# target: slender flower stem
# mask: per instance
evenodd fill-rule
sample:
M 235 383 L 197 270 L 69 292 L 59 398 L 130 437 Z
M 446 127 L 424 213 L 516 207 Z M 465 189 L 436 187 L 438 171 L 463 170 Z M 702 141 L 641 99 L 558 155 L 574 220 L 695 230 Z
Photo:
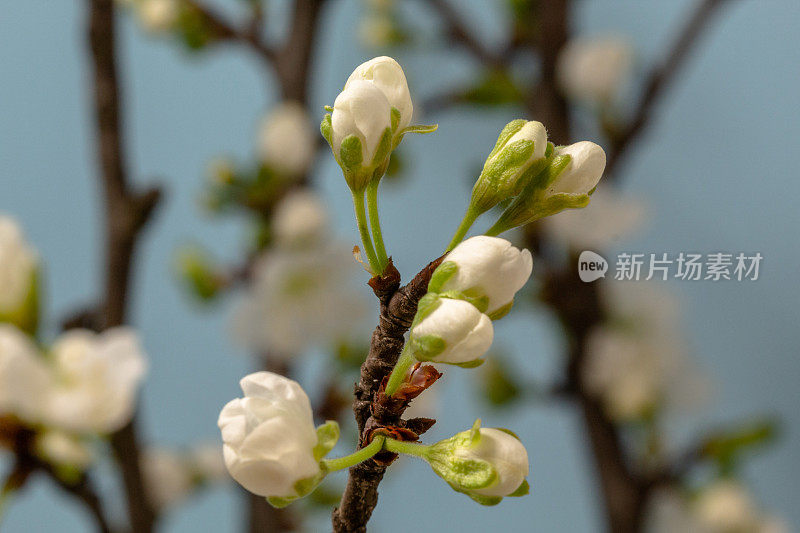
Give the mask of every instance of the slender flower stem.
M 430 453 L 431 446 L 418 443 L 400 441 L 389 438 L 385 438 L 384 447 L 387 450 L 396 453 L 400 453 L 414 456 L 426 459 Z
M 471 206 L 467 210 L 467 211 L 451 241 L 447 248 L 448 252 L 457 246 L 464 238 L 464 237 L 481 213 L 479 212 Z
M 321 461 L 329 472 L 340 470 L 354 466 L 372 457 L 383 449 L 384 441 L 385 437 L 381 435 L 377 435 L 368 446 L 364 447 L 349 455 L 339 458 Z
M 379 217 L 378 204 L 378 189 L 380 180 L 375 179 L 367 187 L 367 207 L 369 215 L 369 220 L 379 263 L 379 270 L 378 274 L 382 274 L 388 262 L 388 258 L 384 243 Z
M 353 191 L 352 195 L 355 213 L 358 228 L 366 256 L 374 275 L 379 275 L 381 271 L 371 239 L 367 222 L 367 218 L 365 206 L 364 190 L 359 191 Z
M 395 393 L 402 383 L 408 370 L 416 361 L 414 356 L 408 346 L 406 345 L 400 355 L 389 377 L 385 391 L 385 394 L 390 397 Z

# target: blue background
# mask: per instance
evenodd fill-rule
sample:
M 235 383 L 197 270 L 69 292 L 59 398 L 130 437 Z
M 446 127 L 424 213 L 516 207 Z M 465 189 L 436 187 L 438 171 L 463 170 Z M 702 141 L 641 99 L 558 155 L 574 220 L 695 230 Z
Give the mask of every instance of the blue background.
M 687 435 L 711 424 L 762 413 L 779 415 L 784 422 L 780 444 L 750 461 L 746 474 L 761 502 L 793 523 L 800 523 L 797 481 L 800 477 L 798 318 L 800 249 L 796 235 L 800 227 L 797 144 L 800 139 L 800 50 L 800 4 L 794 0 L 736 1 L 725 10 L 659 108 L 658 119 L 624 169 L 626 188 L 647 197 L 654 208 L 648 230 L 625 248 L 646 251 L 760 251 L 764 257 L 760 281 L 745 283 L 673 283 L 684 304 L 683 316 L 694 353 L 714 382 L 714 403 L 685 423 Z M 208 160 L 218 154 L 250 157 L 256 123 L 275 97 L 274 84 L 252 57 L 228 46 L 194 58 L 167 41 L 147 39 L 128 16 L 120 32 L 129 159 L 137 182 L 162 181 L 169 193 L 142 245 L 135 283 L 134 322 L 140 328 L 152 363 L 142 405 L 142 429 L 152 443 L 175 446 L 219 438 L 215 423 L 219 407 L 238 394 L 237 381 L 254 363 L 231 347 L 226 331 L 230 302 L 206 311 L 195 311 L 175 281 L 170 265 L 175 247 L 198 239 L 221 257 L 236 258 L 248 235 L 240 219 L 208 219 L 197 206 Z M 0 209 L 18 217 L 46 263 L 48 324 L 53 332 L 58 318 L 97 296 L 101 249 L 82 2 L 0 1 Z M 527 444 L 532 464 L 532 495 L 488 509 L 477 506 L 431 475 L 426 465 L 411 461 L 389 471 L 372 524 L 375 531 L 403 531 L 410 520 L 443 531 L 485 530 L 503 523 L 515 531 L 595 531 L 601 519 L 578 418 L 568 406 L 527 404 L 500 415 L 466 397 L 472 375 L 453 369 L 444 381 L 438 423 L 429 440 L 467 428 L 478 414 L 487 424 L 512 426 Z M 406 277 L 440 251 L 465 206 L 467 179 L 511 113 L 457 110 L 435 117 L 441 126 L 437 134 L 405 140 L 409 177 L 401 187 L 386 187 L 382 200 L 388 246 Z M 665 2 L 577 2 L 577 27 L 589 33 L 622 32 L 636 43 L 640 68 L 650 64 L 668 44 L 693 1 Z M 356 1 L 333 1 L 327 10 L 312 82 L 314 104 L 330 103 L 353 67 L 374 53 L 361 48 L 352 29 L 360 6 Z M 534 320 L 520 310 L 498 325 L 497 336 L 516 358 L 530 378 L 546 378 L 557 368 L 560 342 L 551 316 L 533 309 Z M 12 503 L 2 527 L 8 531 L 85 531 L 90 526 L 85 513 L 45 481 L 40 479 Z M 165 531 L 238 531 L 242 516 L 234 488 L 216 488 L 199 495 L 164 518 Z M 462 53 L 443 50 L 431 55 L 428 31 L 422 45 L 400 56 L 416 96 L 469 77 L 472 63 Z M 335 223 L 349 241 L 356 242 L 348 193 L 328 156 L 314 177 L 329 199 Z M 487 42 L 500 40 L 503 20 L 485 3 L 473 0 L 463 8 Z M 436 25 L 416 3 L 410 10 L 425 28 Z M 312 530 L 328 528 L 324 512 Z

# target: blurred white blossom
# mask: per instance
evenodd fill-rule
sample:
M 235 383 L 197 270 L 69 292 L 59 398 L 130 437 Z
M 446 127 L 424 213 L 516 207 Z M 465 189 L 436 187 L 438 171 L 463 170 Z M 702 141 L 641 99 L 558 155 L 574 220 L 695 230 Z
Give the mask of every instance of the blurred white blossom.
M 50 388 L 51 376 L 47 365 L 30 338 L 14 326 L 0 323 L 0 414 L 12 414 L 29 422 L 39 422 L 42 411 L 42 399 Z
M 358 270 L 352 256 L 345 247 L 337 243 L 327 243 L 308 249 L 290 249 L 276 248 L 267 252 L 257 260 L 253 268 L 253 282 L 234 315 L 232 331 L 235 338 L 244 346 L 258 353 L 269 352 L 272 357 L 287 357 L 295 355 L 313 346 L 349 338 L 364 316 L 364 305 L 353 285 L 354 275 Z
M 221 411 L 218 422 L 222 434 L 225 463 L 232 477 L 250 492 L 266 497 L 291 498 L 297 495 L 296 485 L 300 482 L 321 475 L 320 465 L 313 452 L 318 440 L 309 399 L 299 384 L 285 377 L 269 372 L 257 372 L 242 379 L 240 383 L 245 397 L 231 400 Z
M 78 437 L 69 433 L 58 430 L 47 430 L 37 436 L 37 448 L 39 453 L 44 459 L 53 464 L 58 465 L 68 466 L 82 470 L 86 469 L 91 463 L 93 459 L 93 454 L 89 445 Z
M 0 214 L 0 315 L 16 311 L 23 305 L 33 287 L 33 281 L 37 264 L 37 254 L 26 241 L 20 228 L 15 220 L 7 216 Z
M 272 217 L 272 229 L 278 246 L 289 248 L 294 247 L 309 247 L 321 244 L 329 233 L 329 220 L 322 200 L 310 189 L 303 189 L 291 192 L 280 201 Z
M 304 106 L 298 102 L 286 101 L 271 110 L 262 121 L 258 138 L 258 152 L 263 162 L 278 170 L 291 176 L 301 175 L 307 171 L 313 161 L 317 138 L 317 133 Z
M 646 206 L 643 201 L 633 196 L 619 192 L 610 187 L 600 187 L 592 195 L 590 204 L 583 209 L 567 210 L 557 216 L 547 217 L 542 221 L 548 233 L 557 240 L 566 244 L 573 250 L 605 250 L 631 235 L 641 227 L 646 217 Z
M 560 85 L 568 96 L 588 103 L 604 105 L 612 103 L 629 77 L 633 58 L 633 47 L 627 40 L 617 35 L 573 39 L 564 47 L 558 60 L 557 73 Z
M 147 364 L 136 333 L 132 329 L 123 327 L 110 329 L 98 334 L 87 330 L 69 330 L 57 339 L 51 350 L 51 370 L 54 382 L 43 399 L 42 416 L 48 424 L 70 431 L 108 433 L 118 430 L 129 421 L 134 410 L 139 387 L 146 372 Z
M 177 0 L 136 0 L 133 4 L 135 8 L 137 16 L 142 26 L 148 31 L 152 33 L 162 33 L 171 30 L 178 18 L 180 7 Z
M 193 487 L 192 473 L 183 457 L 174 451 L 162 448 L 148 448 L 142 453 L 141 460 L 142 476 L 149 501 L 156 509 L 162 511 L 174 506 L 189 495 Z

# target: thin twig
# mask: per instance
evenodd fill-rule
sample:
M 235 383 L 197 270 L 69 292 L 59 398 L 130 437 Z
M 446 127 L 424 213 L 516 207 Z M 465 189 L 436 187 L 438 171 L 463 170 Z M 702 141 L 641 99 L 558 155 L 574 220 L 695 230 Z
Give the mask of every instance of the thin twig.
M 266 62 L 271 65 L 275 60 L 275 52 L 262 38 L 261 34 L 263 10 L 258 6 L 253 8 L 253 15 L 247 27 L 241 28 L 235 26 L 215 11 L 202 3 L 195 0 L 185 0 L 186 4 L 192 8 L 201 15 L 216 39 L 223 41 L 231 41 L 240 42 L 244 44 Z
M 629 123 L 615 138 L 609 154 L 605 173 L 612 176 L 630 147 L 641 135 L 652 121 L 653 111 L 680 70 L 716 16 L 721 10 L 720 8 L 731 0 L 700 0 L 682 30 L 677 36 L 663 63 L 653 69 L 647 78 L 637 107 Z
M 503 55 L 495 53 L 486 47 L 473 33 L 462 19 L 457 9 L 450 5 L 449 0 L 426 0 L 424 3 L 428 4 L 438 15 L 444 24 L 447 34 L 452 40 L 461 45 L 479 61 L 489 67 L 497 68 L 504 66 L 506 62 Z
M 160 197 L 159 189 L 154 188 L 141 193 L 132 192 L 126 180 L 124 151 L 121 136 L 120 98 L 116 64 L 114 0 L 87 0 L 89 11 L 89 40 L 93 70 L 93 97 L 99 147 L 99 179 L 103 193 L 105 216 L 106 249 L 105 284 L 102 319 L 102 327 L 107 328 L 124 324 L 126 320 L 132 263 L 140 232 L 148 220 Z M 153 530 L 156 515 L 147 499 L 139 463 L 139 448 L 135 418 L 127 425 L 111 436 L 111 445 L 122 473 L 131 527 L 137 533 L 147 533 Z

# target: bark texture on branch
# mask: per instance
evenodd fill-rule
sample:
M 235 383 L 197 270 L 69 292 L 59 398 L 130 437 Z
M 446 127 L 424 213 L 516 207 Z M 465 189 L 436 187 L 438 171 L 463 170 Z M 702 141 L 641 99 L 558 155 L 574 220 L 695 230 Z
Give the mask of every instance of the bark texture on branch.
M 117 78 L 114 0 L 86 0 L 88 8 L 88 32 L 93 78 L 93 99 L 98 141 L 99 169 L 98 176 L 102 189 L 105 214 L 105 275 L 103 297 L 98 323 L 104 329 L 126 323 L 129 300 L 128 296 L 134 255 L 141 231 L 149 219 L 160 197 L 160 191 L 154 188 L 141 193 L 132 192 L 126 179 L 126 165 L 122 137 L 119 82 Z M 137 533 L 148 533 L 154 529 L 155 513 L 146 497 L 139 462 L 139 445 L 135 419 L 111 437 L 111 445 L 122 474 L 131 529 Z
M 360 437 L 360 447 L 366 445 L 370 428 L 388 425 L 406 427 L 401 418 L 404 408 L 400 406 L 393 410 L 380 410 L 379 418 L 373 418 L 372 406 L 382 382 L 390 373 L 397 361 L 404 344 L 404 336 L 410 327 L 420 299 L 425 295 L 431 275 L 443 258 L 439 258 L 426 266 L 406 285 L 400 288 L 400 274 L 390 262 L 383 277 L 371 279 L 370 284 L 379 302 L 379 323 L 372 335 L 369 353 L 361 368 L 360 378 L 355 386 L 353 408 Z M 350 468 L 347 484 L 339 506 L 332 514 L 333 531 L 338 532 L 366 532 L 366 526 L 378 501 L 378 488 L 387 467 L 371 459 Z M 419 434 L 428 429 L 431 424 L 417 420 L 410 429 Z

